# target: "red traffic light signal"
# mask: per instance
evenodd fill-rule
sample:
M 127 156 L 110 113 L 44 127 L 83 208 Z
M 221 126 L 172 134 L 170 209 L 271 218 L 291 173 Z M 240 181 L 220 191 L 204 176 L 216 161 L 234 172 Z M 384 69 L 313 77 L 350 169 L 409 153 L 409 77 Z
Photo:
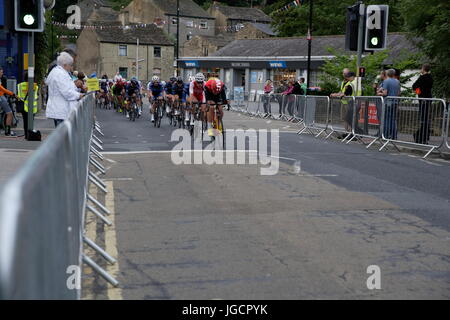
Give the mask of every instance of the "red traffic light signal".
M 365 67 L 359 67 L 359 77 L 365 77 L 365 73 L 366 71 Z

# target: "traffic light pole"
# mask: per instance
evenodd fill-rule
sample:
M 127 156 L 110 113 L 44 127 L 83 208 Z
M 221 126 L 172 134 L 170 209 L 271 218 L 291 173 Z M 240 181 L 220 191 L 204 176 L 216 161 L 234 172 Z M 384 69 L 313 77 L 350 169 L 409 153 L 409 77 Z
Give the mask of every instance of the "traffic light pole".
M 28 130 L 34 130 L 33 124 L 33 120 L 34 98 L 34 33 L 29 31 L 28 40 Z
M 357 57 L 357 70 L 356 68 L 358 80 L 357 81 L 357 92 L 360 91 L 359 85 L 360 86 L 361 85 L 360 72 L 361 62 L 363 50 L 364 33 L 365 11 L 365 7 L 364 3 L 360 0 L 359 13 L 358 35 Z

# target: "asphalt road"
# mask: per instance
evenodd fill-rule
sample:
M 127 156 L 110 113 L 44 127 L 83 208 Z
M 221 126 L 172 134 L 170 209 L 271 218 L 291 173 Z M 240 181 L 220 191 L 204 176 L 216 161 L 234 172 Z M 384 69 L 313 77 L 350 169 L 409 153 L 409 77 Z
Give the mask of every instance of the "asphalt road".
M 164 119 L 161 129 L 154 128 L 147 115 L 133 123 L 109 110 L 99 110 L 96 115 L 105 135 L 103 139 L 108 170 L 103 178 L 113 186 L 115 228 L 113 237 L 119 260 L 115 273 L 121 283 L 119 295 L 108 294 L 109 287 L 100 279 L 84 291 L 92 298 L 157 299 L 393 299 L 431 298 L 448 299 L 450 295 L 450 163 L 440 159 L 421 160 L 418 155 L 368 150 L 358 144 L 345 145 L 335 140 L 320 140 L 307 135 L 297 136 L 295 124 L 251 118 L 227 111 L 224 121 L 226 128 L 280 129 L 279 150 L 280 166 L 276 175 L 261 175 L 261 165 L 240 165 L 174 164 L 171 159 L 172 149 L 177 142 L 169 142 L 173 130 Z M 366 284 L 369 265 L 378 265 L 381 271 L 381 289 L 369 290 Z M 105 229 L 97 227 L 96 242 L 108 244 L 110 236 L 102 234 Z

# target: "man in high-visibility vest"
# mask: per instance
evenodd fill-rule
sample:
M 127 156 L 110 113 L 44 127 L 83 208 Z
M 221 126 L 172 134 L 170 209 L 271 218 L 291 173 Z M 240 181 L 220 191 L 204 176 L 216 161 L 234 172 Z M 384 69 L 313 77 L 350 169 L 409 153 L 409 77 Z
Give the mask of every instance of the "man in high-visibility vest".
M 23 118 L 25 137 L 25 139 L 28 139 L 28 113 L 29 109 L 28 102 L 29 104 L 28 97 L 28 76 L 29 75 L 25 74 L 24 82 L 19 83 L 17 86 L 17 96 L 23 101 L 24 105 L 24 106 L 23 110 L 20 110 Z M 33 111 L 33 118 L 36 113 L 37 113 L 38 109 L 38 92 L 39 88 L 35 82 L 34 85 L 34 95 L 33 108 L 32 113 Z

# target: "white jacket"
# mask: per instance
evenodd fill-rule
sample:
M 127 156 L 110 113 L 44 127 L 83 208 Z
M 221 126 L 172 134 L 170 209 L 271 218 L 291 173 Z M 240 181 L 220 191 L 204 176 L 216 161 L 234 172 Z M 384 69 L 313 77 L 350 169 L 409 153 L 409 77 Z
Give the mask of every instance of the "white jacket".
M 55 66 L 49 74 L 45 82 L 48 87 L 48 99 L 46 111 L 46 118 L 66 120 L 68 118 L 71 109 L 76 107 L 78 99 L 80 98 L 80 93 L 78 92 L 73 80 L 67 71 L 60 66 Z

